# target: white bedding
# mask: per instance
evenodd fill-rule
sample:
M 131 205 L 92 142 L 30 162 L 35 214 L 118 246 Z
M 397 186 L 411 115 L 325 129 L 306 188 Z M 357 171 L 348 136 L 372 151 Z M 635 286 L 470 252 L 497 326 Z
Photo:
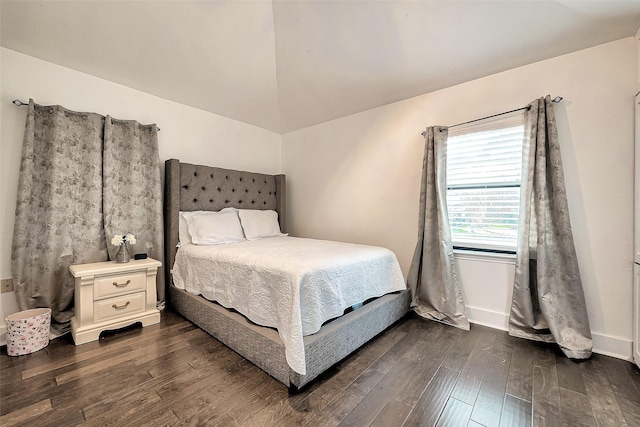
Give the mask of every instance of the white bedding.
M 211 246 L 183 245 L 178 250 L 172 272 L 175 286 L 219 303 L 225 307 L 235 309 L 256 324 L 276 328 L 285 346 L 287 362 L 294 371 L 302 375 L 306 374 L 303 336 L 317 332 L 325 321 L 342 315 L 345 309 L 368 299 L 406 288 L 395 254 L 386 248 L 328 241 L 288 237 L 274 237 L 265 239 Z

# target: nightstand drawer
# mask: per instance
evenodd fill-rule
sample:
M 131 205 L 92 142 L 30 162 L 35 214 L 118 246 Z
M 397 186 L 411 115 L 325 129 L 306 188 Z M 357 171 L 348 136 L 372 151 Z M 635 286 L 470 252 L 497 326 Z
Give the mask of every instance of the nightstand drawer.
M 94 323 L 98 323 L 107 320 L 132 314 L 143 312 L 145 311 L 145 292 L 137 293 L 94 302 Z
M 145 290 L 146 282 L 146 272 L 136 272 L 138 273 L 120 274 L 101 277 L 95 279 L 94 290 L 94 299 L 97 300 L 108 297 L 126 294 L 137 291 Z

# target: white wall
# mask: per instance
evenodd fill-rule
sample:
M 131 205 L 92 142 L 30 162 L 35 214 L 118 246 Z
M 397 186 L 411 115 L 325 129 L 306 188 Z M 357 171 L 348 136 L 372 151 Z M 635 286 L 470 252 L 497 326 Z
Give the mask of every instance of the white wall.
M 633 147 L 633 100 L 636 82 L 636 48 L 633 37 L 621 40 L 526 66 L 286 134 L 283 138 L 283 171 L 288 177 L 288 230 L 296 235 L 382 245 L 395 251 L 406 276 L 416 241 L 420 178 L 423 150 L 422 130 L 429 125 L 449 125 L 524 106 L 535 98 L 548 94 L 564 96 L 565 101 L 555 105 L 574 237 L 582 275 L 596 351 L 624 358 L 631 357 L 632 311 Z M 513 276 L 513 261 L 503 259 L 484 261 L 476 258 L 460 260 L 464 294 L 472 321 L 504 328 L 509 309 Z
M 637 51 L 636 66 L 636 93 L 640 92 L 640 28 L 639 28 L 635 35 L 636 47 Z
M 161 162 L 170 158 L 178 158 L 182 161 L 269 173 L 279 173 L 281 169 L 281 136 L 273 132 L 163 99 L 104 80 L 9 50 L 2 47 L 0 51 L 1 75 L 0 118 L 1 151 L 0 156 L 0 278 L 11 278 L 10 263 L 15 204 L 23 134 L 27 108 L 14 106 L 11 102 L 16 98 L 26 102 L 30 97 L 42 105 L 59 104 L 73 110 L 109 114 L 116 118 L 137 120 L 142 123 L 155 123 L 162 129 L 158 137 Z M 17 311 L 14 293 L 0 294 L 0 343 L 5 341 L 1 335 L 5 316 Z

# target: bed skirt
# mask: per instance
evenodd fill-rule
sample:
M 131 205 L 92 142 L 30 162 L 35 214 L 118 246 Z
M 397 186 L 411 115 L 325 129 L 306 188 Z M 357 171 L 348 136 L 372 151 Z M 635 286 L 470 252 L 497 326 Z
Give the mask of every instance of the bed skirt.
M 316 334 L 304 336 L 306 375 L 301 375 L 293 371 L 286 362 L 283 344 L 276 330 L 253 324 L 240 314 L 226 309 L 218 304 L 171 286 L 170 301 L 176 311 L 282 383 L 289 387 L 299 389 L 383 331 L 400 319 L 408 312 L 410 296 L 408 291 L 385 295 L 326 324 Z

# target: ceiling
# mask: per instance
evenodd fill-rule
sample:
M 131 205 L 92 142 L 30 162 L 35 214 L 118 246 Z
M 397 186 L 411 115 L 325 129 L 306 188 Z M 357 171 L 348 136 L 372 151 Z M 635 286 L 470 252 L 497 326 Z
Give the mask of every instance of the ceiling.
M 366 1 L 10 1 L 0 1 L 0 44 L 7 48 L 171 100 L 280 133 L 285 133 L 541 60 L 633 35 L 640 26 L 640 1 L 482 1 L 478 0 Z

